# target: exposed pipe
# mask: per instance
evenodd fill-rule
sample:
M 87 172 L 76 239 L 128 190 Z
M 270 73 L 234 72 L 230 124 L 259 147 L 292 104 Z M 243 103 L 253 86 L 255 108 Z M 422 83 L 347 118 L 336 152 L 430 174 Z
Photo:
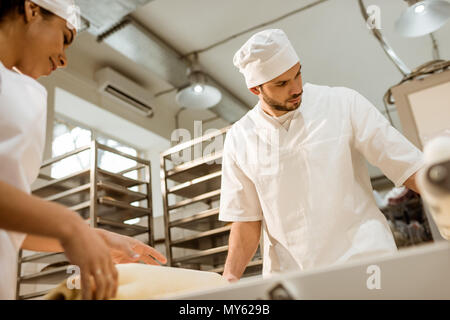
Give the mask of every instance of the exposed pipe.
M 374 35 L 380 43 L 383 49 L 392 62 L 393 62 L 400 72 L 405 76 L 411 73 L 411 71 L 401 59 L 397 55 L 384 37 L 379 30 L 375 28 L 371 28 Z M 358 1 L 363 18 L 367 22 L 369 18 L 366 8 L 362 0 L 358 0 Z
M 123 19 L 128 21 L 117 25 L 102 35 L 100 39 L 105 43 L 139 65 L 145 66 L 155 74 L 178 90 L 186 85 L 188 81 L 186 71 L 189 66 L 187 59 L 180 59 L 181 54 L 131 17 L 128 16 Z M 205 73 L 210 84 L 220 90 L 222 94 L 222 100 L 215 106 L 208 109 L 229 123 L 233 123 L 241 118 L 251 108 L 216 80 Z M 163 94 L 161 91 L 158 96 Z
M 437 41 L 433 34 L 434 33 L 430 33 L 431 41 L 432 39 L 433 49 L 433 59 L 436 60 L 440 60 L 440 54 Z
M 177 111 L 177 113 L 175 115 L 175 128 L 178 129 L 180 128 L 179 121 L 179 116 L 182 111 L 186 110 L 186 108 L 182 107 Z
M 105 38 L 106 38 L 119 31 L 131 23 L 131 20 L 126 18 L 123 19 L 102 33 L 97 36 L 97 42 L 103 42 Z

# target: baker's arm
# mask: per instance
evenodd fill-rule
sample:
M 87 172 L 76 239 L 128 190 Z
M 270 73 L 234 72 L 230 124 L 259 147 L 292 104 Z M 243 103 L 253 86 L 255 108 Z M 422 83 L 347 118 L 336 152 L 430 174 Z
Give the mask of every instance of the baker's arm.
M 54 252 L 56 253 L 64 251 L 60 243 L 57 239 L 33 235 L 27 235 L 23 243 L 21 249 L 28 250 L 40 252 Z
M 391 125 L 387 119 L 373 104 L 354 90 L 349 94 L 354 96 L 350 104 L 350 109 L 353 132 L 353 143 L 357 150 L 373 165 L 377 167 L 393 182 L 396 187 L 404 186 L 416 192 L 418 191 L 415 182 L 415 174 L 424 164 L 423 153 L 395 128 Z
M 153 248 L 136 239 L 114 233 L 101 229 L 93 229 L 105 242 L 108 246 L 114 263 L 118 264 L 123 263 L 128 263 L 141 261 L 147 264 L 159 265 L 155 260 L 157 260 L 165 264 L 167 261 L 164 255 L 163 255 Z M 64 250 L 58 240 L 54 238 L 32 235 L 27 235 L 22 245 L 22 249 L 41 252 L 63 252 Z
M 256 252 L 259 243 L 261 231 L 261 222 L 263 218 L 262 210 L 257 191 L 255 186 L 252 180 L 237 162 L 237 158 L 246 150 L 245 145 L 241 144 L 239 148 L 235 140 L 242 140 L 241 136 L 246 132 L 236 132 L 233 126 L 227 134 L 224 146 L 222 164 L 221 195 L 219 213 L 219 220 L 228 222 L 233 221 L 229 238 L 228 255 L 226 261 L 223 275 L 227 280 L 231 282 L 239 280 L 249 262 Z M 243 159 L 241 163 L 245 165 L 245 161 Z
M 71 263 L 80 267 L 83 296 L 84 299 L 103 299 L 114 297 L 117 289 L 118 275 L 110 255 L 108 247 L 103 239 L 89 228 L 78 214 L 56 203 L 48 202 L 26 193 L 7 183 L 0 181 L 0 228 L 7 230 L 29 234 L 34 234 L 45 237 L 58 239 Z M 94 296 L 91 290 L 94 284 L 96 289 Z
M 417 172 L 416 172 L 405 181 L 404 186 L 410 189 L 419 194 L 420 194 L 419 188 L 417 187 L 416 180 Z
M 228 281 L 233 282 L 239 280 L 244 272 L 246 267 L 256 252 L 260 241 L 261 225 L 261 221 L 253 221 L 249 222 L 233 222 L 229 239 L 229 247 L 223 275 Z

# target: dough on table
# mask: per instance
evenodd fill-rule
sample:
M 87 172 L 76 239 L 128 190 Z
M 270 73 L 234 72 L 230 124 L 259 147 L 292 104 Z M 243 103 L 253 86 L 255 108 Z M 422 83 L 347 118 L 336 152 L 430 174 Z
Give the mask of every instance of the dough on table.
M 229 285 L 228 281 L 217 273 L 212 272 L 170 267 L 132 263 L 130 264 L 118 264 L 116 267 L 119 273 L 119 283 L 116 300 L 131 300 L 154 299 L 160 299 L 174 294 L 183 293 L 205 289 Z M 50 292 L 45 298 L 57 300 L 76 300 L 81 299 L 81 290 L 69 290 L 66 285 L 66 280 Z
M 121 264 L 116 266 L 119 272 L 119 287 L 116 299 L 143 299 L 160 298 L 165 295 L 215 287 L 226 285 L 229 282 L 217 273 L 187 269 L 159 266 L 140 264 Z

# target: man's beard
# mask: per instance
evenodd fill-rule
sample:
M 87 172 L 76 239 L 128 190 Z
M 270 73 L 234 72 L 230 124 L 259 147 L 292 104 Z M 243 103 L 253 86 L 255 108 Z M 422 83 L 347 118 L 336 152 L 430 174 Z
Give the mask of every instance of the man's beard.
M 293 96 L 288 99 L 289 100 L 295 99 L 299 97 L 300 97 L 299 101 L 290 107 L 286 104 L 290 103 L 286 100 L 286 102 L 284 103 L 279 102 L 269 97 L 263 92 L 262 88 L 261 87 L 261 91 L 263 99 L 270 107 L 278 111 L 288 111 L 286 112 L 292 111 L 298 109 L 302 101 L 301 97 L 303 93 L 303 91 L 299 94 Z

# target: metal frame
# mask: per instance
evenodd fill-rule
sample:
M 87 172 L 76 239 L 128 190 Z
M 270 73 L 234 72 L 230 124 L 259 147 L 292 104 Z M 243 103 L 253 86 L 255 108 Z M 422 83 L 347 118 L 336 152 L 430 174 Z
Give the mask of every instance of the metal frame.
M 218 221 L 219 208 L 213 208 L 212 200 L 220 200 L 221 166 L 222 150 L 215 150 L 214 154 L 204 155 L 173 167 L 168 168 L 168 163 L 172 155 L 187 149 L 196 147 L 217 137 L 226 135 L 231 125 L 220 130 L 177 145 L 161 153 L 160 161 L 161 171 L 161 187 L 163 199 L 165 235 L 166 254 L 168 259 L 168 264 L 173 267 L 193 265 L 198 268 L 202 265 L 212 266 L 208 270 L 214 272 L 223 272 L 224 265 L 222 261 L 228 251 L 228 245 L 223 243 L 224 239 L 229 236 L 231 227 L 227 223 Z M 176 219 L 171 219 L 171 214 L 173 210 L 182 208 L 198 202 L 202 202 L 208 205 L 208 209 L 204 209 L 200 212 L 196 212 L 187 217 Z M 171 232 L 171 228 L 182 228 L 196 233 L 173 241 Z M 262 259 L 252 260 L 245 275 L 260 273 L 262 268 Z M 174 257 L 173 248 L 197 250 L 196 252 Z M 183 199 L 176 199 L 175 203 L 169 203 L 169 194 Z M 175 186 L 168 187 L 168 181 L 175 182 Z M 207 165 L 214 161 L 212 165 Z
M 375 28 L 371 29 L 375 37 L 379 42 L 388 57 L 395 65 L 400 72 L 405 76 L 411 73 L 410 69 L 398 56 L 389 44 L 385 38 L 379 30 Z M 359 7 L 362 15 L 365 21 L 367 22 L 369 18 L 366 7 L 365 6 L 363 0 L 358 0 Z
M 411 105 L 408 96 L 413 93 L 433 87 L 445 83 L 450 82 L 450 70 L 428 76 L 422 79 L 416 79 L 406 83 L 403 83 L 392 88 L 391 90 L 402 126 L 404 135 L 414 144 L 420 149 L 422 150 L 423 146 L 420 139 L 416 121 L 413 114 Z
M 69 199 L 73 204 L 67 207 L 89 218 L 90 227 L 102 228 L 125 235 L 134 236 L 148 234 L 149 246 L 154 246 L 153 215 L 151 189 L 151 167 L 149 161 L 119 151 L 93 140 L 90 145 L 77 149 L 63 155 L 44 161 L 41 167 L 41 171 L 56 163 L 85 151 L 90 150 L 90 167 L 58 179 L 52 178 L 48 174 L 40 173 L 39 178 L 48 181 L 40 186 L 33 189 L 32 193 L 43 198 L 48 201 L 54 201 L 64 204 Z M 29 275 L 22 275 L 22 263 L 49 263 L 66 261 L 65 254 L 45 253 L 37 253 L 24 258 L 20 250 L 18 260 L 18 271 L 16 299 L 30 299 L 45 295 L 48 291 L 38 292 L 20 296 L 20 283 L 53 284 L 64 279 L 67 275 L 65 267 L 61 267 Z M 137 162 L 137 165 L 117 173 L 110 172 L 98 167 L 98 155 L 100 149 Z M 122 223 L 132 217 L 148 217 L 148 226 L 138 226 Z M 138 179 L 133 179 L 122 175 L 133 171 L 138 171 Z M 129 203 L 147 200 L 147 207 L 133 206 Z M 140 192 L 135 192 L 127 188 L 141 185 Z M 72 197 L 76 197 L 74 202 Z
M 148 161 L 148 165 L 145 169 L 146 173 L 146 178 L 147 184 L 146 182 L 147 200 L 147 205 L 151 210 L 152 213 L 153 211 L 152 193 L 151 178 L 151 165 Z M 149 242 L 150 246 L 154 247 L 154 241 L 155 243 L 153 228 L 154 228 L 153 219 L 153 214 L 150 214 L 148 217 Z
M 90 193 L 90 226 L 94 228 L 98 227 L 97 220 L 97 194 L 98 170 L 98 145 L 97 141 L 93 140 L 91 144 L 90 165 L 90 186 L 91 184 Z
M 420 138 L 416 120 L 413 114 L 411 105 L 408 96 L 413 93 L 433 87 L 445 83 L 450 82 L 450 69 L 436 74 L 429 75 L 422 79 L 416 79 L 406 83 L 403 83 L 392 88 L 391 90 L 402 126 L 404 135 L 415 145 L 420 149 L 423 150 L 423 146 Z M 423 206 L 432 233 L 433 241 L 440 241 L 444 240 L 438 229 L 426 203 Z

